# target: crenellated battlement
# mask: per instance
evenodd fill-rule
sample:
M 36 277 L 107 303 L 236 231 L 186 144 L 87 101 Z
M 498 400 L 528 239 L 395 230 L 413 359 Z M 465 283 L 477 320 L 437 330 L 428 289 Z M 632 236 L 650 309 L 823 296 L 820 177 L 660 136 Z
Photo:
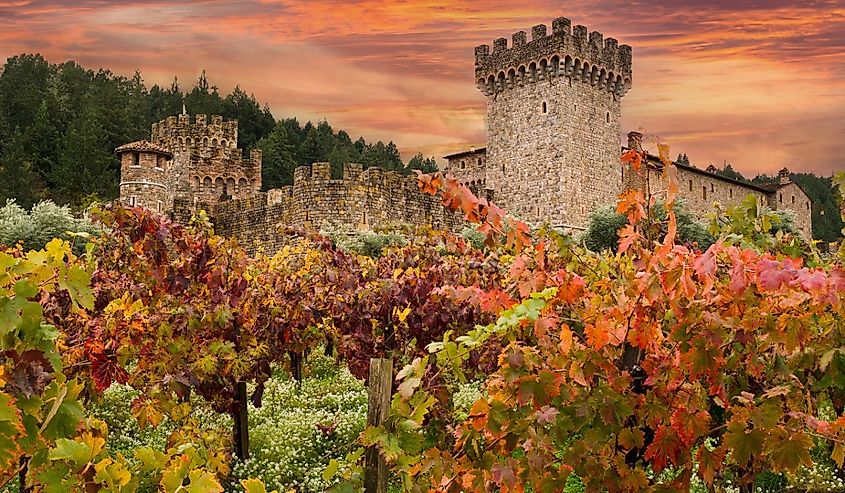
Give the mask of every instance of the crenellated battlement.
M 589 32 L 583 24 L 572 27 L 569 19 L 562 17 L 553 20 L 551 35 L 547 31 L 547 26 L 542 24 L 532 27 L 530 42 L 526 31 L 518 31 L 512 35 L 510 47 L 506 38 L 499 38 L 493 41 L 492 50 L 488 44 L 475 47 L 475 76 L 479 89 L 488 96 L 524 85 L 558 77 L 565 77 L 588 84 L 622 97 L 630 89 L 632 78 L 632 48 L 628 45 L 619 45 L 615 38 L 605 38 L 601 32 Z
M 177 116 L 172 116 L 152 125 L 151 136 L 151 141 L 167 146 L 175 151 L 197 147 L 210 148 L 237 149 L 238 124 L 237 120 L 224 121 L 223 117 L 219 115 L 212 115 L 209 121 L 206 114 L 197 114 L 191 122 L 191 116 L 187 114 L 181 114 Z
M 293 187 L 295 191 L 299 186 L 315 182 L 329 182 L 333 184 L 375 186 L 392 186 L 396 187 L 411 186 L 416 187 L 416 177 L 403 175 L 391 170 L 386 172 L 382 167 L 372 166 L 364 170 L 362 164 L 356 163 L 346 163 L 343 167 L 343 179 L 331 179 L 331 163 L 314 163 L 310 165 L 300 166 L 294 169 Z

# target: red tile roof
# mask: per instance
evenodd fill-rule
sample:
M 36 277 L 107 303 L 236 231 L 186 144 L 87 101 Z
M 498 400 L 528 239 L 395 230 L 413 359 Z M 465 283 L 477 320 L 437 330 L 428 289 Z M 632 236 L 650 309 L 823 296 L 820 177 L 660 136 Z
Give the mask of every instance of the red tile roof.
M 140 140 L 117 147 L 114 152 L 118 154 L 131 151 L 138 152 L 148 152 L 166 155 L 172 158 L 172 154 L 169 150 L 162 146 L 145 140 Z

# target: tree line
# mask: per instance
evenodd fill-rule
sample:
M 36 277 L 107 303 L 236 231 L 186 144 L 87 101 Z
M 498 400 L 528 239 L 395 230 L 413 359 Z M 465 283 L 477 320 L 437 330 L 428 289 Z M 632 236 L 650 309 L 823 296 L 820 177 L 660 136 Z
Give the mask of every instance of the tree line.
M 366 167 L 375 165 L 402 172 L 418 169 L 430 171 L 436 168 L 434 158 L 418 154 L 405 163 L 395 142 L 368 142 L 362 138 L 355 140 L 344 130 L 336 130 L 326 121 L 301 123 L 295 118 L 275 119 L 267 106 L 238 86 L 225 96 L 202 73 L 192 87 L 184 89 L 176 78 L 167 86 L 154 85 L 148 89 L 139 71 L 129 78 L 104 69 L 92 70 L 71 61 L 55 64 L 38 54 L 22 54 L 8 59 L 0 71 L 0 203 L 10 199 L 27 208 L 44 199 L 78 208 L 96 201 L 113 199 L 118 196 L 119 163 L 113 151 L 120 144 L 148 138 L 151 124 L 182 111 L 183 105 L 192 114 L 216 114 L 239 121 L 239 143 L 246 151 L 257 148 L 264 150 L 263 181 L 265 189 L 291 184 L 294 167 L 315 162 L 331 162 L 334 176 L 341 177 L 343 162 L 360 162 Z

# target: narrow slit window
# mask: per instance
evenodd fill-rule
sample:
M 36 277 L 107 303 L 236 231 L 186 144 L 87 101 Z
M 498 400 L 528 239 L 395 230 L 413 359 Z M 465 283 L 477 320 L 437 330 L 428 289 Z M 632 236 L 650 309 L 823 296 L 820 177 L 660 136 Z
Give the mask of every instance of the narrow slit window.
M 705 186 L 702 187 L 703 193 L 703 199 L 706 200 L 707 198 L 707 187 Z
M 547 113 L 547 104 L 548 103 L 544 102 L 542 104 L 542 113 Z

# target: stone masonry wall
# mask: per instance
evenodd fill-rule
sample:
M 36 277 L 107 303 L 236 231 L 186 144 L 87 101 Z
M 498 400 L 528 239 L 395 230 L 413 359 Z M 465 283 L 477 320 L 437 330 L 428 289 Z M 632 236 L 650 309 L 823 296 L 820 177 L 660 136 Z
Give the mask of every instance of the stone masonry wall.
M 811 202 L 799 186 L 791 182 L 784 184 L 775 190 L 769 190 L 735 181 L 716 174 L 677 164 L 678 180 L 678 197 L 694 215 L 701 219 L 714 212 L 714 203 L 719 203 L 723 210 L 739 204 L 749 195 L 755 196 L 758 206 L 766 206 L 774 210 L 791 210 L 794 216 L 796 227 L 806 239 L 812 239 L 811 212 Z M 658 197 L 665 197 L 666 185 L 659 168 L 649 167 L 649 179 L 652 193 Z M 643 187 L 643 176 L 626 168 L 625 175 L 625 188 Z
M 224 194 L 234 198 L 248 198 L 261 189 L 261 151 L 253 150 L 247 158 L 237 146 L 238 121 L 224 121 L 220 115 L 213 115 L 209 124 L 206 115 L 199 114 L 192 122 L 189 115 L 182 114 L 177 117 L 172 116 L 152 126 L 151 135 L 152 141 L 169 149 L 174 155 L 174 164 L 172 172 L 168 174 L 166 184 L 171 194 L 171 201 L 176 198 L 189 198 L 212 204 L 218 202 Z
M 145 207 L 160 213 L 169 211 L 167 180 L 168 167 L 172 164 L 164 156 L 150 152 L 125 152 L 121 156 L 120 198 L 125 205 Z
M 487 169 L 487 184 L 494 190 L 497 204 L 524 220 L 542 222 L 579 229 L 585 226 L 590 212 L 603 205 L 613 203 L 621 185 L 620 145 L 619 141 L 621 105 L 617 97 L 606 91 L 600 91 L 587 84 L 567 78 L 553 78 L 505 91 L 488 98 L 487 120 L 488 124 Z
M 296 169 L 292 186 L 253 195 L 249 198 L 222 202 L 210 206 L 210 214 L 218 233 L 237 238 L 251 254 L 261 250 L 270 253 L 278 249 L 284 239 L 277 231 L 284 226 L 294 226 L 318 229 L 329 228 L 360 229 L 399 222 L 430 225 L 437 228 L 459 230 L 464 224 L 461 216 L 444 208 L 438 198 L 420 193 L 415 176 L 403 176 L 374 167 L 364 170 L 360 164 L 348 164 L 344 166 L 344 178 L 340 180 L 330 179 L 330 163 L 315 163 L 312 167 L 304 166 Z
M 554 21 L 552 35 L 547 34 L 546 25 L 533 26 L 531 43 L 524 31 L 514 33 L 510 48 L 505 37 L 494 41 L 492 52 L 486 44 L 476 48 L 475 73 L 478 87 L 487 97 L 487 187 L 493 189 L 498 204 L 520 218 L 535 223 L 546 222 L 576 230 L 585 228 L 590 211 L 602 205 L 613 203 L 622 184 L 621 166 L 619 160 L 621 124 L 621 99 L 632 84 L 631 46 L 619 46 L 616 40 L 595 32 L 588 34 L 585 26 L 572 27 L 569 19 L 559 18 Z
M 780 187 L 777 191 L 770 194 L 768 206 L 775 210 L 791 210 L 794 216 L 796 227 L 804 234 L 807 239 L 812 238 L 812 207 L 811 200 L 801 188 L 792 181 Z

